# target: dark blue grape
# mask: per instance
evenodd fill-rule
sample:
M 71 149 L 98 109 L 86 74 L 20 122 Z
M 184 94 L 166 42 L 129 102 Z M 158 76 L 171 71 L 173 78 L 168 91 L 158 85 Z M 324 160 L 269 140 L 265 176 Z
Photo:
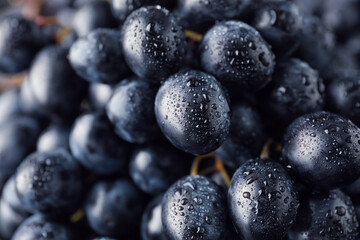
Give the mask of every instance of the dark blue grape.
M 300 180 L 309 186 L 316 189 L 332 189 L 348 185 L 357 179 L 360 173 L 360 163 L 358 160 L 360 157 L 360 129 L 349 120 L 338 115 L 326 112 L 318 112 L 305 115 L 298 118 L 289 126 L 283 139 L 282 160 Z
M 141 227 L 141 236 L 142 240 L 167 240 L 167 239 L 164 232 L 163 231 L 163 227 L 161 217 L 161 204 L 163 196 L 164 195 L 159 195 L 159 196 L 155 198 L 149 203 L 144 211 L 142 216 Z
M 226 92 L 219 82 L 212 76 L 202 72 L 190 70 L 188 71 L 183 71 L 168 78 L 158 91 L 155 103 L 155 112 L 158 124 L 163 133 L 170 142 L 176 147 L 186 152 L 194 154 L 205 154 L 215 150 L 225 141 L 228 136 L 230 125 L 230 108 Z
M 130 14 L 124 23 L 122 29 L 122 46 L 126 62 L 134 73 L 141 78 L 154 81 L 159 82 L 177 71 L 182 67 L 185 55 L 186 47 L 185 37 L 181 27 L 178 23 L 173 15 L 167 10 L 158 6 L 148 6 L 139 9 Z
M 4 92 L 0 95 L 0 124 L 5 122 L 15 115 L 16 115 L 20 114 L 22 110 L 21 110 L 20 89 L 18 88 L 13 88 L 15 89 L 11 89 Z
M 5 73 L 16 73 L 25 70 L 30 64 L 34 56 L 39 49 L 42 45 L 41 40 L 41 33 L 39 28 L 32 22 L 22 17 L 18 16 L 6 16 L 1 18 L 0 23 L 0 72 Z
M 90 192 L 85 204 L 84 209 L 89 223 L 91 227 L 96 233 L 108 236 L 112 236 L 125 237 L 121 239 L 124 239 L 132 233 L 133 236 L 141 219 L 141 215 L 146 203 L 146 199 L 141 191 L 137 189 L 133 183 L 125 179 L 120 179 L 112 182 L 104 182 L 104 181 L 96 183 Z
M 349 38 L 345 44 L 346 44 L 346 49 L 345 53 L 348 57 L 349 54 L 355 61 L 355 63 L 358 69 L 359 69 L 360 65 L 360 44 L 358 44 L 360 40 L 360 32 L 359 32 L 349 37 Z M 360 10 L 360 7 L 359 8 Z
M 200 48 L 201 62 L 203 69 L 212 74 L 220 81 L 224 83 L 228 88 L 231 95 L 238 95 L 239 92 L 245 92 L 248 90 L 254 91 L 263 88 L 270 80 L 275 66 L 274 55 L 271 50 L 271 48 L 254 28 L 240 21 L 229 21 L 219 23 L 212 27 L 204 36 Z
M 58 22 L 60 26 L 72 28 L 72 22 L 74 18 L 76 11 L 76 9 L 72 8 L 62 8 L 64 9 L 60 9 L 55 16 L 57 21 Z M 74 31 L 71 35 L 75 37 L 75 41 L 77 37 L 77 35 Z M 70 44 L 69 48 L 71 46 Z M 63 45 L 63 42 L 62 43 Z
M 301 13 L 305 15 L 313 15 L 317 16 L 320 14 L 322 5 L 324 1 L 323 0 L 319 1 L 307 0 L 292 0 L 298 7 Z
M 60 124 L 52 124 L 43 131 L 40 136 L 37 142 L 37 151 L 40 152 L 45 152 L 57 149 L 58 148 L 62 148 L 68 150 L 69 150 L 69 143 L 70 127 Z
M 129 145 L 115 134 L 114 129 L 104 113 L 99 112 L 95 113 L 88 113 L 78 117 L 74 124 L 70 134 L 70 149 L 75 158 L 85 167 L 94 172 L 101 174 L 110 174 L 124 172 L 124 169 L 128 160 Z
M 16 210 L 12 208 L 8 202 L 3 199 L 0 199 L 0 237 L 2 237 L 2 239 L 11 239 L 12 236 L 21 223 L 29 216 L 26 214 L 17 212 Z
M 269 240 L 282 239 L 294 221 L 297 213 L 297 209 L 299 205 L 298 196 L 294 183 L 290 177 L 279 163 L 266 159 L 254 159 L 245 163 L 237 170 L 233 176 L 228 193 L 228 204 L 231 218 L 238 233 L 243 239 L 251 240 L 256 239 Z
M 302 34 L 300 38 L 300 44 L 296 54 L 299 58 L 307 62 L 312 67 L 322 72 L 323 68 L 325 67 L 329 60 L 330 55 L 335 43 L 334 36 L 333 32 L 326 27 L 318 18 L 312 16 L 304 17 L 304 21 L 303 30 Z
M 36 142 L 39 135 L 41 131 L 41 123 L 36 119 L 31 117 L 25 116 L 22 116 L 13 118 L 6 122 L 0 125 L 0 187 L 8 177 L 13 174 L 16 168 L 25 157 L 36 149 Z
M 91 109 L 94 110 L 98 110 L 105 109 L 106 105 L 110 98 L 113 92 L 113 86 L 111 85 L 99 83 L 94 83 L 89 86 L 88 99 L 89 104 Z
M 201 32 L 205 32 L 217 21 L 233 19 L 240 16 L 247 8 L 248 3 L 252 1 L 248 0 L 241 1 L 237 0 L 219 0 L 215 1 L 193 0 L 180 0 L 175 11 L 179 17 L 181 22 L 186 28 Z
M 168 9 L 169 9 L 173 6 L 176 1 L 177 0 L 111 0 L 111 6 L 113 14 L 119 21 L 124 21 L 129 14 L 133 11 L 141 7 L 146 6 L 155 5 L 159 5 Z
M 9 203 L 10 208 L 14 210 L 15 212 L 20 213 L 23 215 L 27 215 L 27 211 L 24 206 L 20 200 L 18 195 L 16 191 L 15 175 L 12 175 L 7 181 L 2 191 L 1 199 L 7 203 L 8 205 Z
M 188 174 L 190 169 L 191 161 L 193 157 L 180 151 L 168 144 L 161 142 L 156 143 L 151 143 L 141 146 L 135 148 L 130 161 L 129 172 L 134 182 L 140 189 L 149 194 L 155 196 L 167 190 L 170 185 L 178 179 Z
M 101 237 L 99 238 L 95 238 L 92 240 L 115 240 L 117 239 L 105 237 Z
M 75 9 L 78 9 L 84 6 L 85 5 L 90 4 L 88 3 L 101 1 L 103 0 L 73 0 L 73 4 L 72 4 Z
M 360 178 L 358 178 L 358 179 L 349 185 L 344 188 L 343 190 L 351 199 L 354 205 L 355 209 L 355 214 L 357 218 L 357 219 L 359 223 L 360 215 Z
M 60 46 L 50 46 L 43 49 L 36 57 L 30 69 L 29 76 L 25 81 L 25 85 L 23 87 L 25 92 L 24 95 L 26 101 L 30 97 L 30 110 L 51 117 L 55 119 L 62 118 L 62 119 L 71 118 L 79 112 L 80 104 L 86 92 L 86 87 L 85 82 L 78 78 L 72 69 L 67 59 L 68 51 Z
M 287 127 L 292 121 L 304 114 L 323 110 L 325 86 L 317 71 L 312 68 L 306 63 L 294 58 L 278 63 L 277 65 L 271 82 L 266 89 L 266 99 L 265 99 L 267 108 L 266 110 L 269 118 L 277 124 L 283 127 Z
M 40 15 L 43 16 L 53 16 L 57 14 L 60 11 L 65 8 L 70 8 L 72 4 L 73 0 L 46 0 L 41 6 L 41 11 Z
M 134 77 L 133 78 L 125 79 L 114 88 L 113 93 L 106 107 L 107 115 L 115 128 L 115 132 L 123 139 L 132 143 L 143 143 L 163 137 L 157 124 L 154 111 L 154 106 L 155 98 L 158 88 L 157 86 L 154 86 L 145 80 Z
M 294 3 L 288 2 L 276 1 L 278 2 L 267 2 L 263 4 L 259 5 L 254 14 L 252 24 L 261 34 L 267 42 L 271 45 L 273 50 L 277 57 L 287 57 L 291 55 L 296 49 L 299 45 L 299 38 L 302 34 L 303 20 L 298 8 Z
M 14 240 L 69 240 L 73 240 L 72 234 L 69 228 L 62 223 L 58 223 L 52 219 L 43 215 L 37 214 L 30 217 L 20 225 L 11 239 Z
M 26 76 L 22 85 L 21 84 L 20 93 L 20 102 L 21 110 L 22 112 L 28 114 L 26 115 L 31 115 L 42 118 L 46 118 L 44 116 L 45 113 L 39 113 L 38 106 L 38 102 L 32 90 L 32 87 L 28 79 L 28 76 Z
M 88 1 L 78 8 L 76 12 L 73 19 L 72 24 L 74 29 L 79 37 L 83 37 L 89 34 L 93 30 L 99 28 L 113 28 L 117 26 L 116 20 L 112 14 L 109 2 L 103 1 Z
M 230 133 L 228 139 L 214 152 L 233 173 L 237 168 L 248 160 L 259 156 L 266 139 L 266 137 L 262 120 L 256 109 L 251 105 L 244 103 L 236 103 L 232 105 L 232 112 Z
M 35 153 L 30 155 L 21 163 L 16 172 L 15 179 L 15 185 L 18 196 L 24 207 L 27 210 L 34 213 L 39 212 L 50 214 L 63 214 L 64 212 L 76 210 L 76 206 L 79 202 L 82 192 L 82 173 L 80 167 L 76 161 L 66 150 L 61 149 L 42 153 Z
M 337 39 L 340 41 L 342 41 L 353 34 L 358 28 L 360 24 L 360 19 L 359 12 L 360 6 L 358 0 L 343 0 L 345 1 L 329 0 L 328 1 L 322 0 L 321 19 L 324 24 L 325 25 L 336 33 Z
M 337 76 L 345 73 L 358 71 L 360 64 L 359 59 L 360 46 L 357 39 L 355 39 L 357 46 L 354 47 L 353 43 L 350 42 L 345 44 L 337 44 L 331 52 L 327 64 L 323 68 L 321 74 L 324 79 L 326 83 Z
M 359 224 L 356 218 L 354 207 L 349 197 L 339 190 L 333 190 L 329 192 L 313 192 L 307 195 L 304 195 L 300 205 L 297 218 L 292 228 L 289 233 L 289 239 L 292 240 L 326 239 L 343 239 L 352 240 L 359 239 L 359 234 L 358 230 Z
M 327 99 L 326 104 L 328 109 L 343 116 L 348 118 L 352 121 L 359 126 L 360 122 L 360 73 L 348 71 L 340 74 L 340 73 L 335 76 L 327 82 L 326 89 L 326 95 Z
M 86 37 L 80 38 L 71 46 L 69 54 L 69 59 L 72 66 L 78 75 L 90 82 L 101 83 L 114 84 L 131 74 L 130 70 L 127 66 L 123 57 L 120 38 L 120 32 L 116 30 L 106 29 L 97 29 L 90 32 Z
M 13 234 L 18 227 L 29 215 L 24 208 L 17 195 L 15 185 L 15 178 L 11 176 L 7 181 L 3 189 L 0 201 L 0 236 L 5 239 L 10 239 Z
M 204 239 L 218 240 L 223 239 L 226 228 L 227 216 L 226 197 L 221 187 L 216 184 L 209 179 L 203 176 L 195 175 L 197 176 L 188 176 L 180 179 L 169 188 L 165 194 L 162 203 L 162 220 L 164 231 L 169 239 L 174 240 L 181 240 Z

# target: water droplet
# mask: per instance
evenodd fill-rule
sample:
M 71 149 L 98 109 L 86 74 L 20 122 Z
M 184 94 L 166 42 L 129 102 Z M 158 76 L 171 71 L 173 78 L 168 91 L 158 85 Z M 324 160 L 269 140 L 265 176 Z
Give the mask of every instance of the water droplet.
M 147 24 L 147 25 L 145 29 L 146 31 L 147 32 L 152 35 L 156 35 L 157 33 L 155 27 L 156 25 L 154 23 L 151 23 Z
M 249 192 L 244 192 L 243 195 L 244 198 L 246 198 L 250 199 L 250 195 L 251 196 Z
M 344 216 L 346 213 L 346 209 L 345 208 L 341 206 L 337 206 L 336 208 L 335 206 L 335 213 L 340 216 Z
M 263 65 L 266 67 L 268 67 L 270 64 L 269 60 L 267 59 L 264 52 L 263 52 L 259 54 L 258 58 L 259 60 L 262 64 Z

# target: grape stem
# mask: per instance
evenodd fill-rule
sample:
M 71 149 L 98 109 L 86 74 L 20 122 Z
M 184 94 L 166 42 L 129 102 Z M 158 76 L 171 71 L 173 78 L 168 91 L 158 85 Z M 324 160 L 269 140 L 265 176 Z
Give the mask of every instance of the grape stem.
M 260 157 L 261 159 L 265 159 L 270 157 L 270 151 L 272 145 L 274 150 L 277 152 L 281 152 L 281 148 L 282 148 L 281 144 L 278 143 L 273 141 L 272 139 L 268 139 L 264 145 L 261 152 Z
M 194 176 L 195 175 L 206 175 L 215 172 L 220 172 L 221 175 L 226 185 L 229 187 L 230 185 L 231 180 L 225 168 L 221 159 L 217 157 L 215 157 L 213 153 L 212 153 L 204 155 L 196 156 L 192 164 L 191 168 L 190 175 Z M 215 162 L 214 166 L 203 170 L 199 172 L 199 167 L 201 162 L 204 158 L 208 158 L 210 157 L 215 159 Z
M 260 157 L 262 159 L 264 159 L 269 158 L 270 154 L 270 147 L 273 142 L 273 140 L 272 139 L 268 139 L 264 145 L 261 152 Z
M 192 164 L 191 168 L 190 175 L 197 175 L 198 173 L 198 171 L 200 163 L 204 158 L 213 157 L 213 153 L 208 153 L 210 154 L 196 156 Z
M 190 39 L 196 42 L 201 42 L 203 35 L 193 31 L 189 30 L 184 30 L 184 33 L 185 37 Z
M 1 76 L 0 81 L 0 93 L 1 93 L 9 89 L 21 86 L 25 78 L 26 74 L 25 72 L 22 72 L 17 74 L 8 76 Z
M 56 25 L 58 25 L 58 22 L 56 18 L 54 17 L 49 17 L 37 16 L 35 19 L 35 23 L 39 26 Z
M 220 158 L 216 158 L 215 161 L 215 167 L 217 168 L 221 175 L 227 187 L 229 187 L 231 182 L 231 180 L 225 168 L 221 159 Z
M 57 44 L 61 44 L 66 37 L 72 32 L 71 28 L 65 27 L 63 28 L 62 28 L 56 32 L 55 37 L 54 37 Z
M 83 210 L 80 209 L 78 210 L 70 217 L 70 221 L 73 223 L 75 223 L 81 220 L 84 216 L 85 215 Z

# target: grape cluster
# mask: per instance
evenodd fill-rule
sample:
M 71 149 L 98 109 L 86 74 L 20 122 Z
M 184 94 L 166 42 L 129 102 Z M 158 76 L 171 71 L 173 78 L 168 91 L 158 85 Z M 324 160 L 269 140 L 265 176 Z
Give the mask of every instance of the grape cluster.
M 360 240 L 360 0 L 62 0 L 34 1 L 0 1 L 0 240 L 294 240 Z

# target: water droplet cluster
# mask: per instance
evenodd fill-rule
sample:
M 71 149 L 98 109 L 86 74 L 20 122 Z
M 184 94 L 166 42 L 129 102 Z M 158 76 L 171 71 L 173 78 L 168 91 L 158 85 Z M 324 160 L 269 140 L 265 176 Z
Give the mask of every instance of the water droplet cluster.
M 305 239 L 300 236 L 307 236 L 307 239 L 344 239 L 353 240 L 358 239 L 358 230 L 359 224 L 356 218 L 354 207 L 349 197 L 339 190 L 334 190 L 327 192 L 313 192 L 304 198 L 304 199 L 301 203 L 299 210 L 299 214 L 289 234 L 291 239 Z
M 282 239 L 294 221 L 297 213 L 297 209 L 299 205 L 298 199 L 298 195 L 296 191 L 292 180 L 280 164 L 267 159 L 254 159 L 246 162 L 237 170 L 233 176 L 228 193 L 228 202 L 230 214 L 235 227 L 240 235 L 245 239 Z
M 161 130 L 173 145 L 186 152 L 197 154 L 205 154 L 211 152 L 221 145 L 228 135 L 230 127 L 230 108 L 225 90 L 214 77 L 205 73 L 191 70 L 181 72 L 170 77 L 159 90 L 156 97 L 155 106 L 155 114 Z
M 326 89 L 327 101 L 327 105 L 331 111 L 332 111 L 350 119 L 358 126 L 360 123 L 360 96 L 359 98 L 360 90 L 360 74 L 357 72 L 348 72 L 339 74 L 328 82 Z
M 149 7 L 143 7 L 133 12 L 126 20 L 123 25 L 122 32 L 122 46 L 126 62 L 134 73 L 140 77 L 153 80 L 159 82 L 165 78 L 179 70 L 183 63 L 186 50 L 186 44 L 184 35 L 181 27 L 177 22 L 174 16 L 167 10 L 158 6 L 151 6 Z
M 294 58 L 278 63 L 272 77 L 273 81 L 271 82 L 266 90 L 267 91 L 266 104 L 268 113 L 271 118 L 285 126 L 287 126 L 298 117 L 304 114 L 322 110 L 324 103 L 324 98 L 325 86 L 317 71 L 313 69 L 306 63 L 297 59 Z
M 360 129 L 350 121 L 338 115 L 326 112 L 319 112 L 301 116 L 290 125 L 284 137 L 283 142 L 282 158 L 284 163 L 290 166 L 294 174 L 305 183 L 311 185 L 311 187 L 319 189 L 331 189 L 349 184 L 358 178 L 360 171 Z
M 35 153 L 27 157 L 18 168 L 15 177 L 15 182 L 16 190 L 20 200 L 29 212 L 58 213 L 65 210 L 73 204 L 77 202 L 82 193 L 81 172 L 79 165 L 66 150 L 59 149 L 43 153 Z
M 220 187 L 206 177 L 197 175 L 195 176 L 188 176 L 179 180 L 170 187 L 163 198 L 162 209 L 162 219 L 165 232 L 175 240 L 199 240 L 204 239 L 220 240 L 224 233 L 226 224 L 227 217 L 224 213 L 226 210 L 226 203 L 225 196 Z
M 226 85 L 237 86 L 236 90 L 240 91 L 251 90 L 258 90 L 262 88 L 269 82 L 275 66 L 274 56 L 269 45 L 265 42 L 259 33 L 252 27 L 240 21 L 228 21 L 217 24 L 206 33 L 200 46 L 201 56 L 201 63 L 203 68 L 208 72 L 214 75 L 220 81 Z

